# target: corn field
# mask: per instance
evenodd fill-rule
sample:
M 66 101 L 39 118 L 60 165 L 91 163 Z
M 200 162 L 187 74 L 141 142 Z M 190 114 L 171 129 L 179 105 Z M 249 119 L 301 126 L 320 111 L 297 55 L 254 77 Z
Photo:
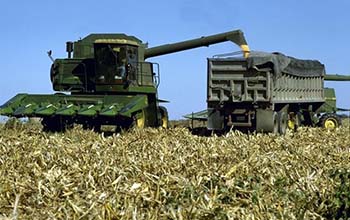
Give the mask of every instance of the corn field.
M 222 136 L 202 137 L 192 135 L 186 128 L 133 130 L 119 134 L 107 135 L 84 130 L 79 127 L 65 133 L 44 133 L 39 126 L 31 123 L 23 124 L 16 123 L 10 126 L 0 125 L 0 219 L 186 219 L 344 219 L 350 217 L 350 129 L 349 124 L 335 130 L 326 130 L 318 128 L 300 128 L 295 132 L 288 131 L 285 136 L 269 134 L 245 134 L 235 131 Z

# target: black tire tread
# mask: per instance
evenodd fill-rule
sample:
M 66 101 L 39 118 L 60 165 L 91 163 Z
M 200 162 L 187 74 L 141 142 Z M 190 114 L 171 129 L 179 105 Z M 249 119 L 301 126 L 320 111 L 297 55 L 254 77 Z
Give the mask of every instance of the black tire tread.
M 338 127 L 342 125 L 342 123 L 341 119 L 337 114 L 333 113 L 326 113 L 322 115 L 319 120 L 318 125 L 319 126 L 325 128 L 325 123 L 328 119 L 332 118 L 336 120 L 338 125 Z

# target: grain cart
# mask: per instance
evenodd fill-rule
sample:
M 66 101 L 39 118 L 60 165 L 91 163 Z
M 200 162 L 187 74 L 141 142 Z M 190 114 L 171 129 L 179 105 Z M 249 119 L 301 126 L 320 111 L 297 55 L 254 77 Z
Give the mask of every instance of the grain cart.
M 334 90 L 324 88 L 324 80 L 337 80 L 344 79 L 349 80 L 350 77 L 325 75 L 324 65 L 315 60 L 301 60 L 275 53 L 251 52 L 249 58 L 233 57 L 217 57 L 208 59 L 207 110 L 207 126 L 209 130 L 226 130 L 232 127 L 237 128 L 284 134 L 288 126 L 295 129 L 299 125 L 313 126 L 320 124 L 325 127 L 337 127 L 340 123 L 335 114 L 336 110 Z
M 28 94 L 18 94 L 0 107 L 0 115 L 19 118 L 24 117 L 41 117 L 44 131 L 62 131 L 76 124 L 82 124 L 83 128 L 100 130 L 101 125 L 114 125 L 118 129 L 136 126 L 142 128 L 148 126 L 155 127 L 160 126 L 167 127 L 168 121 L 167 109 L 158 105 L 162 101 L 157 98 L 157 89 L 160 81 L 159 64 L 149 62 L 145 59 L 162 55 L 227 41 L 231 41 L 241 47 L 246 55 L 250 52 L 241 30 L 229 32 L 161 46 L 150 48 L 136 37 L 123 34 L 92 34 L 75 42 L 67 42 L 66 47 L 68 58 L 55 60 L 49 55 L 53 62 L 51 67 L 50 76 L 54 91 L 59 91 L 55 94 L 40 95 Z

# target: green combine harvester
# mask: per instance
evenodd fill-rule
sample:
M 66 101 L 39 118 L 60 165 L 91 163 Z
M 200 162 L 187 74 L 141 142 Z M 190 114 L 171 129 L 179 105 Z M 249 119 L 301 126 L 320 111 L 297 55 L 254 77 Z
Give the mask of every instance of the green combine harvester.
M 54 132 L 61 132 L 79 123 L 86 129 L 100 130 L 102 125 L 115 125 L 117 130 L 133 127 L 168 127 L 168 114 L 166 109 L 158 104 L 166 101 L 158 100 L 157 91 L 160 80 L 159 64 L 147 62 L 146 59 L 162 55 L 223 42 L 230 41 L 240 46 L 244 53 L 248 56 L 249 50 L 243 34 L 240 30 L 233 31 L 186 41 L 149 48 L 137 38 L 123 34 L 92 34 L 75 42 L 67 42 L 66 47 L 68 58 L 53 60 L 49 51 L 49 55 L 53 62 L 51 67 L 50 76 L 54 91 L 59 93 L 43 95 L 20 93 L 0 107 L 0 115 L 17 118 L 26 117 L 42 118 L 43 131 Z

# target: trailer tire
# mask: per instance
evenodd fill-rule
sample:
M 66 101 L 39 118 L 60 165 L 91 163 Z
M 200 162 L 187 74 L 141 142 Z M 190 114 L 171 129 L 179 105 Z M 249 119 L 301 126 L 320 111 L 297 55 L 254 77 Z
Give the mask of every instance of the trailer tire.
M 296 132 L 298 128 L 299 126 L 300 128 L 301 122 L 301 114 L 299 113 L 290 113 L 289 115 L 288 124 L 288 128 L 293 131 Z
M 288 117 L 287 113 L 282 111 L 278 113 L 278 130 L 279 134 L 284 135 L 286 133 L 288 125 Z
M 277 112 L 273 112 L 273 119 L 272 117 L 273 123 L 273 128 L 272 133 L 274 134 L 278 134 L 279 132 L 279 116 Z
M 257 109 L 256 114 L 256 123 L 255 121 L 256 131 L 259 132 L 272 133 L 277 134 L 279 131 L 279 124 L 278 115 L 276 111 L 260 109 Z

